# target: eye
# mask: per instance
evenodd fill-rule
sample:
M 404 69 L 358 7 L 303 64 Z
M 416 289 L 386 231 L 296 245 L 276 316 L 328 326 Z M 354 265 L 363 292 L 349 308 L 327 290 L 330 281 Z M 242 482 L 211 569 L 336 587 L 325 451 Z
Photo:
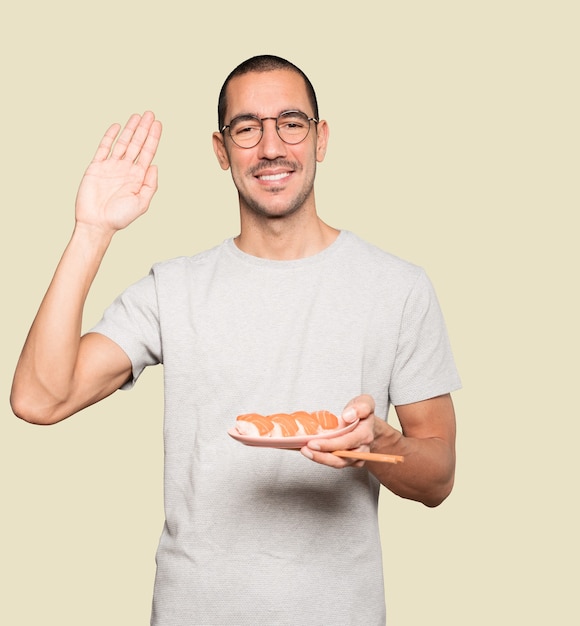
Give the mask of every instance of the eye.
M 290 129 L 293 128 L 303 128 L 304 126 L 303 122 L 297 121 L 284 121 L 283 126 Z
M 288 112 L 280 115 L 278 119 L 278 127 L 281 131 L 291 133 L 303 132 L 303 131 L 309 124 L 307 116 L 305 114 L 298 112 Z
M 253 124 L 243 125 L 236 126 L 232 128 L 232 132 L 237 136 L 249 135 L 257 133 L 261 131 L 261 127 L 257 125 Z
M 230 125 L 230 132 L 237 137 L 241 137 L 255 134 L 261 132 L 261 122 L 255 118 L 249 117 L 244 117 L 233 119 Z

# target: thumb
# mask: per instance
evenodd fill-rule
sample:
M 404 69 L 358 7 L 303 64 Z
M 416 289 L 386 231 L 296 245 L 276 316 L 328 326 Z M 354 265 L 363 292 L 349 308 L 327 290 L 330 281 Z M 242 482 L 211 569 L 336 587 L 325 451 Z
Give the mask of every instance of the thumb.
M 341 415 L 342 419 L 347 423 L 351 423 L 359 419 L 365 419 L 374 413 L 375 407 L 375 401 L 369 394 L 363 394 L 356 397 L 349 401 L 345 407 Z
M 158 187 L 158 170 L 156 165 L 151 165 L 147 170 L 141 187 L 140 194 L 146 204 L 150 202 Z

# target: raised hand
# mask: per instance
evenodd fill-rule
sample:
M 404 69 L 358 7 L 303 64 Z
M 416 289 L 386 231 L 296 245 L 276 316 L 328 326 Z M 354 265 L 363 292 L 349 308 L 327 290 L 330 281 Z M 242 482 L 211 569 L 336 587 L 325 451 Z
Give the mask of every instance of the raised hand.
M 131 116 L 123 130 L 119 124 L 113 124 L 106 132 L 80 184 L 76 202 L 76 223 L 99 228 L 112 233 L 127 226 L 146 211 L 157 188 L 157 167 L 152 164 L 161 136 L 161 124 L 150 111 L 142 115 L 136 114 Z

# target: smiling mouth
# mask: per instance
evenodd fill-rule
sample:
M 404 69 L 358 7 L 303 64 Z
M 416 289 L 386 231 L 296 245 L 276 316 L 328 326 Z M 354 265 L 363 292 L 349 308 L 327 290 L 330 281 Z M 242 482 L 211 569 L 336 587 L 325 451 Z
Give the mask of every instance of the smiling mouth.
M 289 172 L 282 172 L 280 173 L 275 174 L 259 175 L 257 177 L 258 179 L 264 181 L 279 181 L 285 179 L 289 177 L 291 173 Z

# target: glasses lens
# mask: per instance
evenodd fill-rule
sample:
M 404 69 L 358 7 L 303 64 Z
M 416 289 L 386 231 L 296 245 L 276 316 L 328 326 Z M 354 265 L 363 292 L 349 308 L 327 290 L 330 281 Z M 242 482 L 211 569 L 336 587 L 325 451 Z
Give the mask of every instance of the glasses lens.
M 262 122 L 257 118 L 250 116 L 240 116 L 231 121 L 229 129 L 232 140 L 239 146 L 247 148 L 254 147 L 260 141 L 262 132 Z
M 304 140 L 308 134 L 310 127 L 310 122 L 306 114 L 299 111 L 292 111 L 283 113 L 278 117 L 277 122 L 278 133 L 281 139 L 287 143 L 292 144 L 297 144 Z

